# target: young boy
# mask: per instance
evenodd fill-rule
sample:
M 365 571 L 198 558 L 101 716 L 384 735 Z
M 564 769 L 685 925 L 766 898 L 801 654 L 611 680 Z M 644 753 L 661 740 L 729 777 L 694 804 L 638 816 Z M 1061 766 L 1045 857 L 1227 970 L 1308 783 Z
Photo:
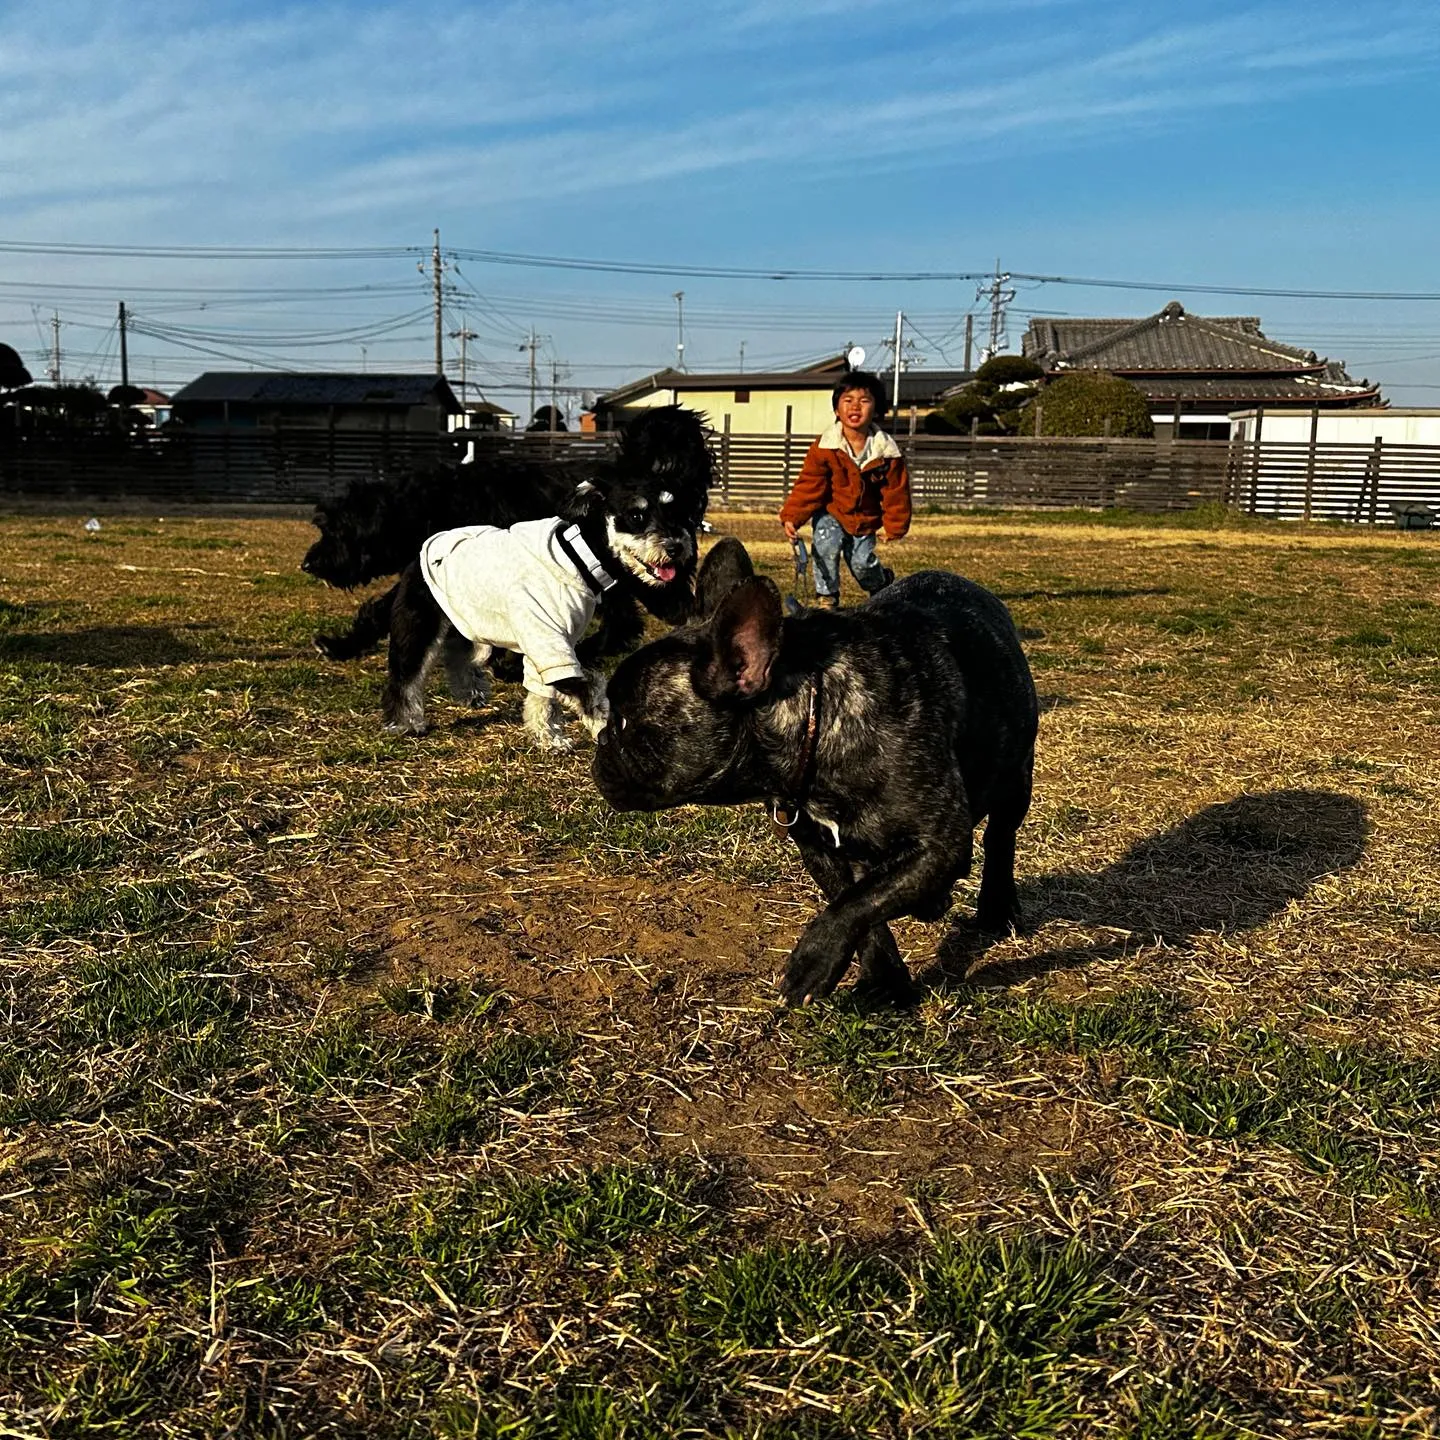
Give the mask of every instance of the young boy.
M 893 579 L 893 572 L 881 565 L 874 548 L 878 531 L 891 543 L 905 537 L 912 518 L 908 471 L 897 445 L 876 423 L 886 412 L 884 383 L 872 373 L 852 370 L 831 393 L 836 420 L 810 446 L 798 477 L 779 514 L 787 539 L 794 543 L 802 524 L 812 521 L 817 605 L 823 608 L 839 608 L 839 559 L 843 555 L 858 585 L 868 594 L 875 594 Z

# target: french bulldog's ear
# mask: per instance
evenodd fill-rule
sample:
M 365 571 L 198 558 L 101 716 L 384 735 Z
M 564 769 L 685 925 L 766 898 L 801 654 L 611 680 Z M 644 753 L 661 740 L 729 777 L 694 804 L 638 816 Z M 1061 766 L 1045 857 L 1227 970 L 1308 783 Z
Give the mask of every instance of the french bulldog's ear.
M 733 537 L 722 537 L 710 550 L 701 566 L 696 584 L 695 611 L 700 617 L 708 619 L 714 614 L 723 600 L 744 581 L 754 576 L 753 563 L 742 543 Z
M 699 666 L 694 679 L 700 694 L 711 700 L 756 698 L 768 688 L 772 666 L 780 646 L 782 609 L 780 593 L 774 582 L 765 577 L 752 576 L 734 587 L 719 604 L 710 626 L 711 650 L 707 660 Z

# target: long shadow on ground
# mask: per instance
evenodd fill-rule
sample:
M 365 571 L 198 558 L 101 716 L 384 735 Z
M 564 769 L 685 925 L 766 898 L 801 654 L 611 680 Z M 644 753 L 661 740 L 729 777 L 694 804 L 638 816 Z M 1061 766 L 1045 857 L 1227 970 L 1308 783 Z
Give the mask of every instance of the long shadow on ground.
M 0 634 L 0 662 L 20 663 L 24 662 L 125 669 L 192 663 L 202 661 L 215 662 L 221 658 L 163 626 L 98 626 L 69 631 L 39 632 L 12 632 Z
M 1240 932 L 1261 926 L 1325 877 L 1355 865 L 1363 852 L 1369 829 L 1365 806 L 1352 796 L 1323 790 L 1288 789 L 1245 795 L 1206 808 L 1172 828 L 1137 843 L 1115 862 L 1096 874 L 1064 872 L 1020 882 L 1020 898 L 1027 929 L 1058 919 L 1112 929 L 1114 938 L 1061 949 L 980 970 L 989 939 L 978 933 L 968 917 L 957 922 L 942 942 L 933 965 L 920 976 L 921 983 L 940 988 L 962 982 L 974 971 L 980 983 L 1004 985 L 1055 969 L 1074 968 L 1120 955 L 1137 940 L 1183 945 L 1201 933 Z

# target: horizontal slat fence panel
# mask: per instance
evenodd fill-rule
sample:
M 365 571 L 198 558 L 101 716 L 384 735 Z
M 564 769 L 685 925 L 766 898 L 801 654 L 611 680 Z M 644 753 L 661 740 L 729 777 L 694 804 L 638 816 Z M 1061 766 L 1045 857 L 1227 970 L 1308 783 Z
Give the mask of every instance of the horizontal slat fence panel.
M 1356 444 L 938 436 L 901 434 L 916 505 L 950 508 L 1113 508 L 1166 512 L 1218 501 L 1261 516 L 1392 524 L 1395 508 L 1419 502 L 1440 511 L 1440 445 Z M 0 498 L 207 503 L 309 504 L 338 494 L 354 481 L 390 477 L 463 457 L 470 437 L 297 428 L 225 435 L 170 430 L 128 442 L 112 437 L 62 441 L 40 436 L 0 435 Z M 775 509 L 797 476 L 810 436 L 716 434 L 714 501 L 735 508 Z M 614 444 L 614 436 L 541 432 L 474 436 L 478 462 L 495 452 L 517 452 L 582 473 Z

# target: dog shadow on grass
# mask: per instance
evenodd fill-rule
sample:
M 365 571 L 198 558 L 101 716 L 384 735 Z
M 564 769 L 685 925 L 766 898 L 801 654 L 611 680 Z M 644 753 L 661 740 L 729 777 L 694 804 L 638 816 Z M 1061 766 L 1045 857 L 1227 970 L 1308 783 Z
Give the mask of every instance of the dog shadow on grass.
M 992 938 L 981 934 L 968 917 L 958 920 L 942 942 L 935 961 L 919 979 L 930 988 L 946 988 L 966 983 L 1005 986 L 1051 970 L 1075 968 L 1116 957 L 1138 944 L 1161 942 L 1181 947 L 1203 933 L 1239 933 L 1261 926 L 1324 878 L 1353 866 L 1362 856 L 1369 828 L 1365 806 L 1352 796 L 1324 790 L 1285 789 L 1246 795 L 1205 808 L 1172 828 L 1134 844 L 1121 858 L 1097 873 L 1062 872 L 1019 882 L 1020 903 L 1027 932 L 1058 919 L 1105 930 L 1104 937 L 1017 960 L 986 966 L 983 958 Z
M 216 660 L 216 656 L 168 626 L 123 625 L 86 627 L 77 630 L 14 632 L 0 634 L 0 662 L 62 665 L 120 669 L 136 669 Z M 195 625 L 192 629 L 214 629 L 210 626 Z

